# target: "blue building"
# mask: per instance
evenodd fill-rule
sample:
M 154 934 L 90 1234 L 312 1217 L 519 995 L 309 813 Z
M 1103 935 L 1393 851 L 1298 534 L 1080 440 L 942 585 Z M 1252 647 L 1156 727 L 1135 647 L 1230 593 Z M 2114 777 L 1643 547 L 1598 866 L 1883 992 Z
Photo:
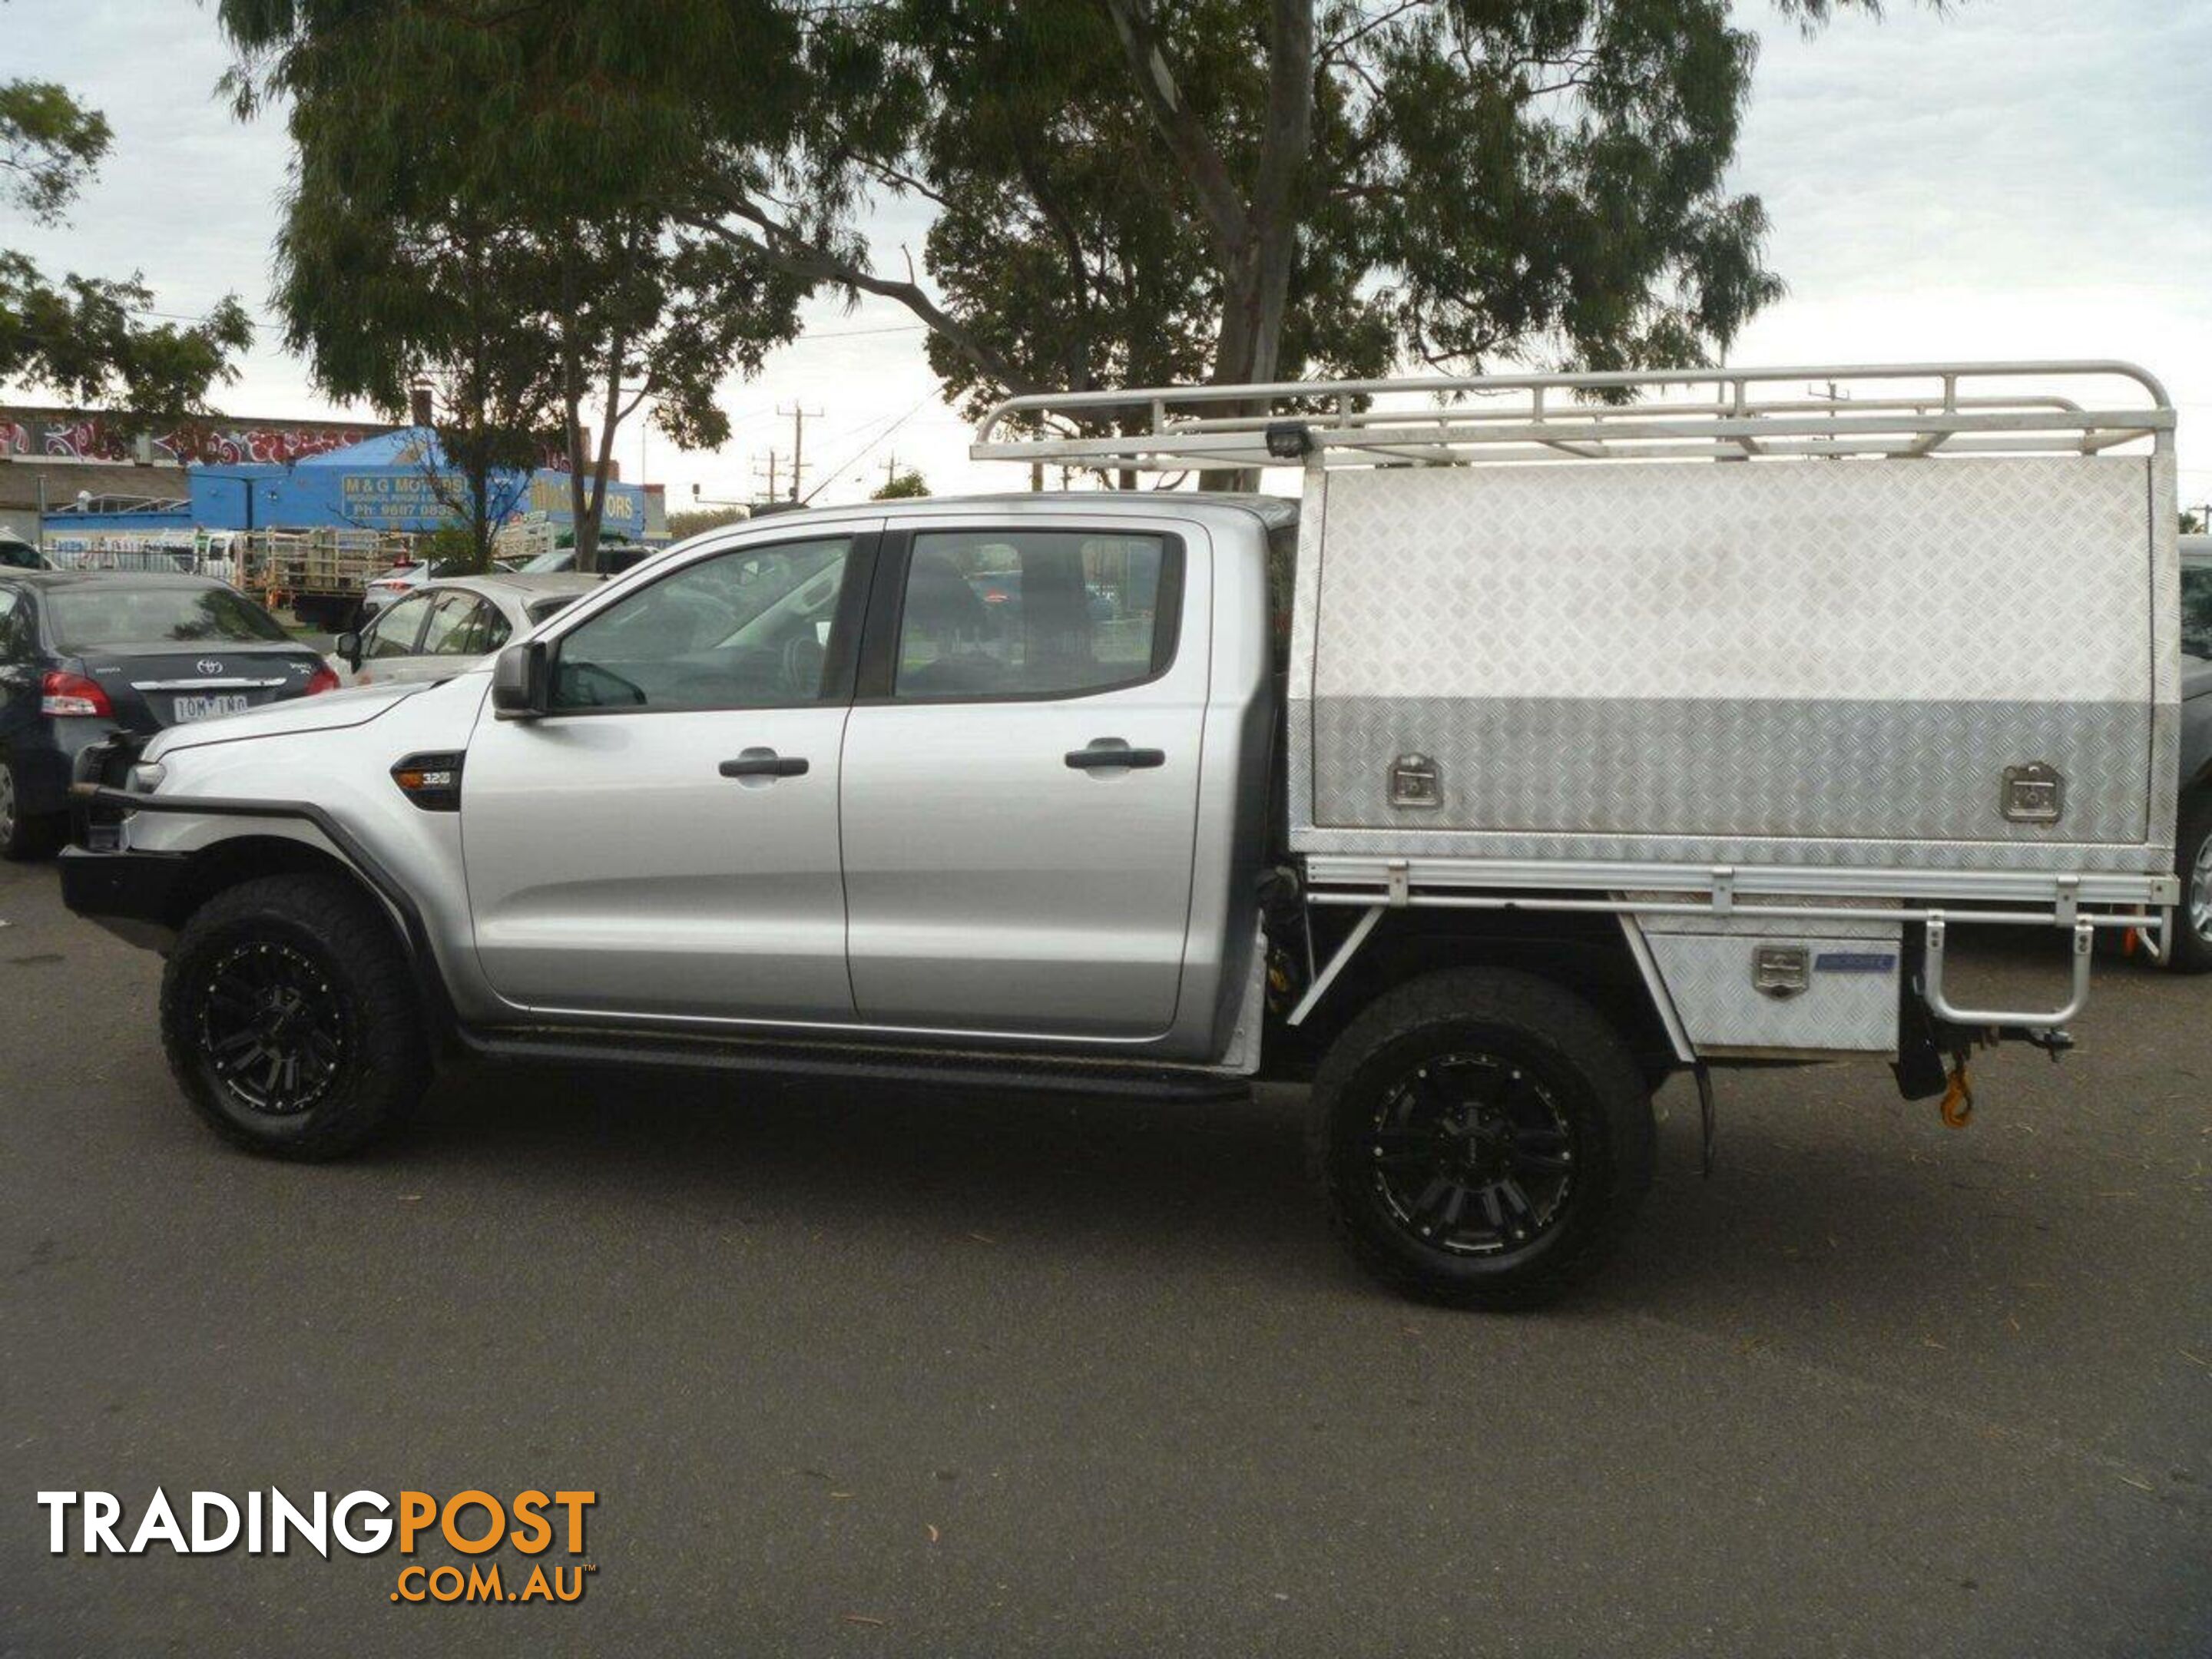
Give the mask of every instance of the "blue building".
M 461 476 L 446 466 L 433 431 L 403 428 L 286 464 L 192 464 L 185 470 L 190 500 L 154 511 L 100 512 L 98 502 L 46 514 L 49 534 L 68 536 L 200 530 L 356 529 L 392 532 L 430 532 L 455 522 L 462 516 L 448 503 L 466 501 Z M 556 537 L 573 525 L 568 473 L 549 467 L 496 473 L 492 483 L 492 515 L 499 522 L 526 519 L 547 525 Z M 634 483 L 609 481 L 602 518 L 603 535 L 634 542 L 665 540 L 667 535 L 660 492 Z

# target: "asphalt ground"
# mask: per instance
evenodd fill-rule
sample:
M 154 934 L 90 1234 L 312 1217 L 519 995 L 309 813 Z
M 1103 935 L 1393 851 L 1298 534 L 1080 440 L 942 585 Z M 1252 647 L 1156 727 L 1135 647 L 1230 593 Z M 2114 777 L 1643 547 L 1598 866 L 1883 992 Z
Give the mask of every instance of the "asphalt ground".
M 1340 1259 L 1304 1185 L 1297 1091 L 1209 1109 L 845 1091 L 538 1070 L 453 1073 L 406 1139 L 342 1165 L 291 1168 L 226 1150 L 182 1109 L 159 1054 L 152 1012 L 159 963 L 62 911 L 50 866 L 0 866 L 0 1651 L 3 1653 L 584 1652 L 854 1655 L 2200 1655 L 2212 1650 L 2211 984 L 2111 965 L 2063 1065 L 2014 1048 L 1980 1063 L 1978 1121 L 1954 1133 L 1871 1066 L 1723 1075 L 1720 1170 L 1698 1178 L 1694 1100 L 1679 1081 L 1661 1096 L 1661 1176 L 1626 1254 L 1585 1294 L 1538 1316 L 1454 1316 L 1394 1300 Z M 40 1490 L 113 1492 L 132 1534 L 156 1486 L 169 1492 L 593 1490 L 575 1604 L 394 1604 L 399 1554 L 82 1555 L 50 1555 Z M 2058 998 L 2055 939 L 1971 961 L 1964 992 Z

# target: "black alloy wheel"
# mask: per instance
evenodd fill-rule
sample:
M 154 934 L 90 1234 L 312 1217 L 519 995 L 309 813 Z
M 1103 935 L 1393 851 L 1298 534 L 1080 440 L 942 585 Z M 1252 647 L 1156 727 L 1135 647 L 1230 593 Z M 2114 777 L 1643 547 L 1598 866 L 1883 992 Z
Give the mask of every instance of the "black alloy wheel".
M 1452 1051 L 1423 1061 L 1380 1096 L 1370 1138 L 1375 1186 L 1384 1207 L 1407 1231 L 1433 1248 L 1466 1255 L 1495 1255 L 1532 1242 L 1556 1224 L 1571 1196 L 1576 1172 L 1575 1135 L 1570 1121 L 1546 1087 L 1529 1073 L 1498 1054 Z
M 298 948 L 282 943 L 250 942 L 235 945 L 213 962 L 201 983 L 198 1018 L 199 1054 L 213 1085 L 246 1111 L 281 1117 L 307 1110 L 328 1096 L 353 1046 L 349 1022 L 326 972 Z
M 1437 971 L 1388 990 L 1352 1018 L 1334 1042 L 1314 1078 L 1310 1146 L 1331 1221 L 1358 1266 L 1387 1285 L 1413 1297 L 1462 1307 L 1506 1310 L 1552 1301 L 1594 1272 L 1616 1247 L 1651 1180 L 1654 1140 L 1650 1096 L 1628 1043 L 1596 1009 L 1565 988 L 1513 969 L 1473 968 Z

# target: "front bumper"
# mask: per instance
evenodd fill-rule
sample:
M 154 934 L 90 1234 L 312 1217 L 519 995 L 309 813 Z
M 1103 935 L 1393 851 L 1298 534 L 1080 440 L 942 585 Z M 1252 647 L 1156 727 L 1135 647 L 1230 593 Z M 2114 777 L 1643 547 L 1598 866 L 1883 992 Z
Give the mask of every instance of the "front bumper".
M 58 863 L 63 898 L 70 911 L 93 921 L 131 944 L 151 949 L 164 949 L 175 934 L 190 859 L 185 854 L 124 851 L 93 851 L 73 846 L 64 849 Z

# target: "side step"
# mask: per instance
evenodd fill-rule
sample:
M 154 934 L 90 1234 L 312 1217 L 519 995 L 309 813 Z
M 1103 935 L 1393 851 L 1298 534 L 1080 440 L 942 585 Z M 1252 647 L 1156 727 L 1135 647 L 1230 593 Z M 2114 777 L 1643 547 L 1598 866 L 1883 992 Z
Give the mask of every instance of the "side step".
M 791 1078 L 818 1078 L 928 1088 L 1069 1094 L 1187 1103 L 1242 1099 L 1249 1094 L 1249 1079 L 1193 1066 L 1054 1057 L 1048 1054 L 822 1044 L 681 1035 L 628 1028 L 513 1026 L 462 1030 L 457 1034 L 461 1048 L 481 1060 L 568 1065 L 641 1066 Z

